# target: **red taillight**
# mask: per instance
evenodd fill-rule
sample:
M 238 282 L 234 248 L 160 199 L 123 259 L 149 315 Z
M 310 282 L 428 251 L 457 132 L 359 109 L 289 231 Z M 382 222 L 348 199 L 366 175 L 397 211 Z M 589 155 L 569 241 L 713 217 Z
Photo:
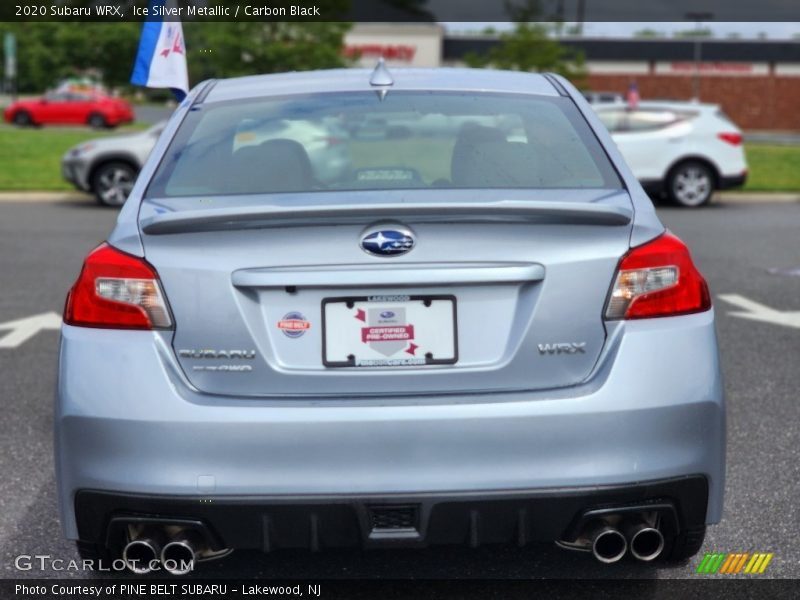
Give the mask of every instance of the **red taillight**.
M 606 319 L 632 319 L 680 315 L 705 311 L 712 307 L 707 283 L 692 262 L 688 249 L 679 238 L 668 232 L 649 242 L 630 250 L 623 258 L 619 265 L 614 285 L 606 309 Z
M 723 141 L 735 146 L 741 145 L 742 141 L 742 134 L 735 132 L 724 132 L 722 133 L 718 133 L 717 137 Z
M 69 325 L 104 328 L 145 329 L 162 329 L 171 327 L 172 323 L 156 271 L 143 259 L 122 252 L 104 243 L 95 249 L 87 256 L 78 279 L 68 294 L 64 314 L 64 322 Z

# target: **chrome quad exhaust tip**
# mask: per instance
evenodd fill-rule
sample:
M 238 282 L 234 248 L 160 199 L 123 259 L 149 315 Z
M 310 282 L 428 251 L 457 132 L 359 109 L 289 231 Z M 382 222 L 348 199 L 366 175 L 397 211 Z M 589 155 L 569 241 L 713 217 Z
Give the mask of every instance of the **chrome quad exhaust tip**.
M 615 563 L 622 559 L 627 552 L 628 544 L 626 538 L 620 530 L 606 523 L 601 523 L 596 525 L 589 531 L 588 535 L 591 551 L 596 560 L 605 564 L 610 564 Z
M 183 530 L 176 535 L 165 545 L 161 551 L 160 556 L 162 568 L 169 573 L 173 575 L 184 575 L 192 571 L 197 560 L 197 556 L 204 550 L 204 543 L 203 539 L 197 532 L 189 530 Z
M 661 555 L 665 546 L 665 542 L 663 534 L 657 527 L 649 525 L 646 521 L 640 520 L 626 523 L 624 528 L 625 534 L 629 542 L 630 550 L 633 557 L 640 561 L 647 562 L 653 561 Z
M 591 553 L 599 561 L 606 564 L 617 563 L 629 550 L 632 557 L 642 562 L 651 562 L 663 555 L 667 541 L 677 534 L 679 527 L 677 512 L 673 503 L 659 500 L 653 500 L 646 503 L 604 507 L 584 510 L 564 532 L 562 538 L 556 541 L 556 545 L 564 549 Z
M 130 541 L 124 546 L 122 558 L 127 568 L 132 572 L 138 574 L 146 574 L 151 572 L 158 563 L 160 554 L 161 554 L 164 540 L 164 536 L 162 532 L 156 529 L 145 529 L 136 537 Z

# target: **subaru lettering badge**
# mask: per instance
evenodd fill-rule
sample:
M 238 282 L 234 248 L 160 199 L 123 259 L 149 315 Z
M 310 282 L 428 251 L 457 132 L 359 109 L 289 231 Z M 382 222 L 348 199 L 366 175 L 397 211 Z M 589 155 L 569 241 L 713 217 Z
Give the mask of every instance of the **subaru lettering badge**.
M 413 249 L 415 242 L 411 232 L 406 229 L 381 228 L 368 230 L 361 240 L 360 246 L 367 253 L 377 256 L 396 256 L 404 254 Z

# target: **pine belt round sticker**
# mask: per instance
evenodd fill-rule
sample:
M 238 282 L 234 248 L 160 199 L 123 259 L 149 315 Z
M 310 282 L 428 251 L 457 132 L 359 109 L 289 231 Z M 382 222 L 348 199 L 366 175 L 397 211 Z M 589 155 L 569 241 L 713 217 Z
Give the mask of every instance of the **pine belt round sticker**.
M 286 314 L 277 324 L 278 328 L 281 329 L 286 336 L 292 338 L 296 338 L 300 337 L 311 327 L 311 323 L 307 320 L 303 314 L 299 312 L 294 311 Z

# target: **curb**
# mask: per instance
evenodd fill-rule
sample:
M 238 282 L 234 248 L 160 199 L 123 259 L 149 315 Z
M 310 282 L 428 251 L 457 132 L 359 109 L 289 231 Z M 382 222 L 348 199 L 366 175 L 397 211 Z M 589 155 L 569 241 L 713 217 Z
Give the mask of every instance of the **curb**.
M 792 192 L 744 192 L 738 191 L 736 192 L 718 192 L 713 195 L 712 202 L 733 203 L 800 203 L 800 193 Z
M 2 191 L 0 194 L 0 203 L 16 203 L 35 202 L 54 203 L 93 200 L 93 196 L 89 194 L 76 191 L 64 191 L 60 192 L 46 191 L 21 191 L 17 192 L 11 191 Z

